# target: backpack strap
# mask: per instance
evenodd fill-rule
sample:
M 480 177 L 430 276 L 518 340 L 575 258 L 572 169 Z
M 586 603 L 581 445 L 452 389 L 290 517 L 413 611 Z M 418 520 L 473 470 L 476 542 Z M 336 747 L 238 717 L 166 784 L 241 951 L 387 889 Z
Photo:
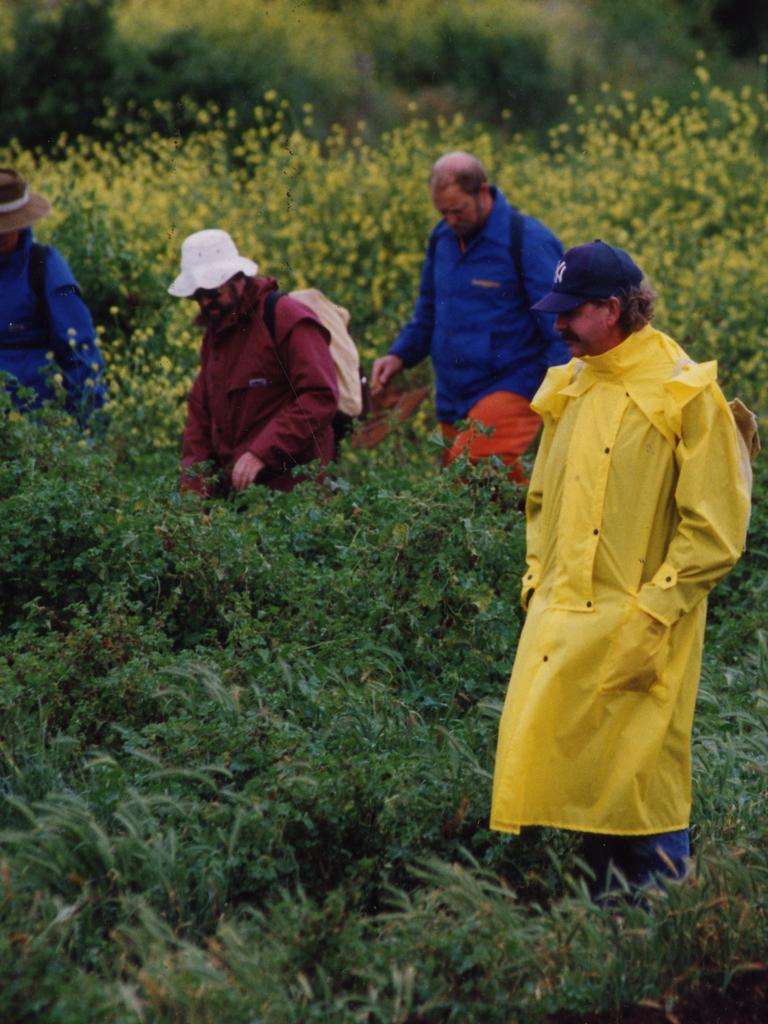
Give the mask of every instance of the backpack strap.
M 46 265 L 48 254 L 48 246 L 33 241 L 30 249 L 29 270 L 29 283 L 38 300 L 39 305 L 47 310 L 47 305 L 45 301 L 45 289 Z
M 275 313 L 277 302 L 286 293 L 279 290 L 273 290 L 268 293 L 265 300 L 263 315 L 263 321 L 267 329 L 274 344 L 276 344 Z
M 510 251 L 517 275 L 520 289 L 528 310 L 532 304 L 525 284 L 524 271 L 522 259 L 522 244 L 524 217 L 515 207 L 510 207 Z
M 37 300 L 37 307 L 42 321 L 50 328 L 50 315 L 46 295 L 46 267 L 49 250 L 48 246 L 33 241 L 30 248 L 28 275 L 29 284 Z

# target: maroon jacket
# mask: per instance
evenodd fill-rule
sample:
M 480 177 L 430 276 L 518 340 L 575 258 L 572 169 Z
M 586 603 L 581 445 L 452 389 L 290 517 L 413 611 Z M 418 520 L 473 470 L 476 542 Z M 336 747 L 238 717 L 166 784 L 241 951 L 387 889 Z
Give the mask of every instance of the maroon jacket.
M 214 328 L 208 327 L 202 342 L 200 370 L 189 395 L 187 420 L 183 435 L 182 470 L 209 459 L 229 473 L 237 460 L 247 450 L 265 462 L 265 467 L 255 481 L 279 490 L 290 490 L 296 482 L 290 471 L 294 466 L 317 460 L 324 464 L 331 460 L 333 449 L 332 421 L 337 409 L 338 388 L 335 368 L 329 349 L 329 334 L 309 309 L 286 295 L 275 306 L 275 343 L 263 322 L 264 297 L 278 286 L 272 278 L 251 277 L 235 310 Z M 206 488 L 202 480 L 183 473 L 182 486 L 205 492 Z

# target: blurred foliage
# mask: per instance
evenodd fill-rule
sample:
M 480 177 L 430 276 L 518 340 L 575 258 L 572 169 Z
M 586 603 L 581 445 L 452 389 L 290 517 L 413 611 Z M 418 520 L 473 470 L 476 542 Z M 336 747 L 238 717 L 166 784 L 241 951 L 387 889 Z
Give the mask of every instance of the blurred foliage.
M 3 97 L 0 132 L 5 138 L 18 137 L 28 144 L 51 144 L 64 132 L 88 128 L 102 111 L 102 99 L 112 87 L 113 67 L 120 58 L 114 35 L 113 18 L 114 0 L 69 0 L 61 4 L 44 4 L 38 0 L 16 0 L 10 29 L 13 46 L 0 55 L 0 93 Z
M 125 121 L 179 133 L 195 128 L 193 107 L 212 103 L 246 120 L 264 92 L 273 89 L 298 109 L 304 101 L 316 104 L 315 134 L 321 136 L 337 121 L 349 128 L 362 117 L 372 135 L 393 125 L 412 102 L 431 117 L 458 113 L 498 124 L 506 111 L 515 128 L 539 136 L 562 114 L 564 98 L 573 91 L 591 103 L 605 80 L 617 88 L 634 88 L 643 99 L 657 94 L 678 102 L 685 97 L 681 89 L 702 46 L 722 81 L 756 82 L 754 61 L 766 39 L 768 23 L 760 5 L 746 9 L 735 0 L 629 0 L 621 5 L 602 0 L 517 0 L 512 4 L 493 0 L 381 0 L 264 0 L 254 5 L 231 0 L 166 0 L 160 5 L 141 0 L 9 0 L 0 11 L 0 134 L 29 146 L 50 145 L 64 133 L 106 136 Z M 104 100 L 109 101 L 110 117 L 102 117 Z
M 355 30 L 360 48 L 370 55 L 375 79 L 384 84 L 395 108 L 402 110 L 415 100 L 425 112 L 449 114 L 462 109 L 475 120 L 498 121 L 503 110 L 512 110 L 516 127 L 531 129 L 550 123 L 561 108 L 569 87 L 551 63 L 546 27 L 532 4 L 501 4 L 487 0 L 476 0 L 471 5 L 461 0 L 446 0 L 438 6 L 428 0 L 392 0 L 383 4 L 369 3 Z
M 513 203 L 547 223 L 568 247 L 599 236 L 630 251 L 662 293 L 656 323 L 683 344 L 695 359 L 717 358 L 725 390 L 768 416 L 768 391 L 763 350 L 768 330 L 768 311 L 752 297 L 768 289 L 764 225 L 768 211 L 762 180 L 768 134 L 766 95 L 746 87 L 736 92 L 714 82 L 706 64 L 696 67 L 686 104 L 677 109 L 657 98 L 644 106 L 630 91 L 600 93 L 603 101 L 590 110 L 571 97 L 572 120 L 553 126 L 546 149 L 536 148 L 521 136 L 503 137 L 456 118 L 438 120 L 439 142 L 430 123 L 416 114 L 372 145 L 361 127 L 351 133 L 336 127 L 321 140 L 314 139 L 313 105 L 296 110 L 270 89 L 244 124 L 232 110 L 189 107 L 198 128 L 184 139 L 126 125 L 112 143 L 74 139 L 43 155 L 12 146 L 2 151 L 2 162 L 18 164 L 32 185 L 52 199 L 55 211 L 35 228 L 40 238 L 58 245 L 69 260 L 95 316 L 109 370 L 113 436 L 126 458 L 175 448 L 183 422 L 185 396 L 198 362 L 199 331 L 193 326 L 194 303 L 169 299 L 166 289 L 177 273 L 181 240 L 192 231 L 215 226 L 229 230 L 240 248 L 286 289 L 315 285 L 352 312 L 352 329 L 366 366 L 387 349 L 412 308 L 428 233 L 435 220 L 426 185 L 431 164 L 441 151 L 464 148 L 476 153 Z M 429 368 L 421 365 L 409 377 L 418 384 L 429 381 Z M 433 414 L 425 406 L 415 424 L 422 430 Z

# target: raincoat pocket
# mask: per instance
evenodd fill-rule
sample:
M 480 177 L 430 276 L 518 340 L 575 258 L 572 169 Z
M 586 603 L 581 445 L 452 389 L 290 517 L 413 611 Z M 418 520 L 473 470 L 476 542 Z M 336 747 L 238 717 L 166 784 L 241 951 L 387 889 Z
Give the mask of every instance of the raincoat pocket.
M 660 697 L 663 692 L 662 674 L 668 652 L 670 628 L 633 604 L 628 611 L 608 646 L 601 676 L 600 692 L 607 694 L 629 692 L 652 693 Z

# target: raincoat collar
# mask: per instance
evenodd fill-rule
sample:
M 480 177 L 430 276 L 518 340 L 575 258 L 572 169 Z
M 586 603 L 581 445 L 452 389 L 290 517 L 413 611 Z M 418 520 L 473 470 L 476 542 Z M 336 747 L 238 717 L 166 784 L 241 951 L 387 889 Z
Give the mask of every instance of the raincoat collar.
M 617 346 L 598 356 L 586 356 L 573 360 L 565 367 L 558 367 L 557 370 L 569 370 L 568 374 L 558 374 L 555 382 L 558 394 L 564 398 L 577 398 L 600 381 L 618 381 L 627 385 L 641 379 L 658 382 L 670 373 L 667 362 L 659 360 L 658 346 L 653 344 L 659 333 L 647 325 L 639 331 L 633 333 Z M 541 407 L 541 391 L 534 400 L 538 412 Z
M 534 410 L 557 419 L 562 415 L 569 401 L 583 394 L 598 383 L 620 382 L 630 398 L 671 445 L 675 445 L 680 435 L 682 409 L 696 394 L 716 381 L 717 365 L 714 361 L 698 364 L 689 359 L 677 343 L 649 324 L 631 335 L 618 346 L 598 356 L 574 359 L 564 366 L 552 367 L 532 403 Z
M 640 330 L 630 335 L 618 345 L 599 355 L 583 357 L 588 378 L 611 378 L 624 380 L 639 376 L 646 377 L 650 374 L 657 380 L 662 379 L 669 369 L 658 360 L 658 346 L 654 344 L 659 333 L 648 324 Z

